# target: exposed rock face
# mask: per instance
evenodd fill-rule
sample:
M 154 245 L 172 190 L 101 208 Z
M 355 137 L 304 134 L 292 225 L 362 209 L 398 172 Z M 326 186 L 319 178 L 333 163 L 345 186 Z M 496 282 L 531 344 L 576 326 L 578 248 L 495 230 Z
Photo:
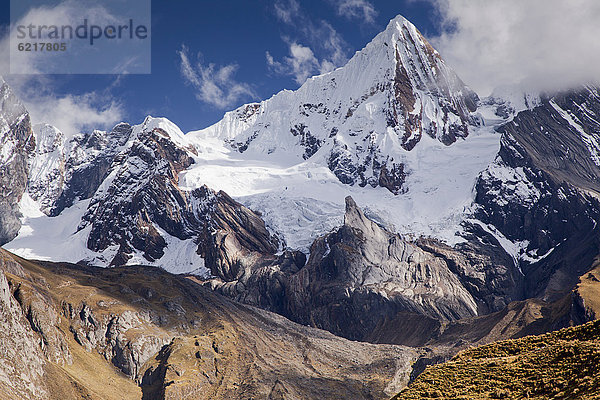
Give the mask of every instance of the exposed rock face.
M 478 304 L 478 316 L 503 309 L 512 301 L 523 299 L 523 276 L 511 257 L 506 252 L 495 237 L 476 225 L 467 225 L 469 233 L 465 235 L 469 241 L 460 243 L 453 248 L 436 240 L 421 238 L 416 241 L 417 245 L 426 251 L 444 260 L 450 270 L 458 277 L 462 284 L 471 294 Z
M 103 187 L 95 193 L 78 229 L 83 229 L 88 225 L 92 227 L 88 237 L 88 248 L 94 251 L 102 251 L 111 246 L 118 246 L 118 250 L 110 263 L 114 265 L 121 265 L 127 262 L 134 249 L 140 250 L 148 261 L 152 261 L 162 257 L 167 243 L 157 228 L 162 229 L 170 235 L 183 239 L 189 238 L 200 231 L 198 218 L 194 211 L 190 197 L 177 188 L 178 174 L 194 162 L 187 151 L 183 150 L 170 140 L 168 134 L 159 128 L 141 131 L 127 151 L 112 163 Z
M 493 136 L 490 154 L 499 153 L 493 164 L 487 156 L 467 173 L 468 193 L 456 206 L 468 211 L 446 214 L 457 221 L 439 220 L 454 227 L 462 221 L 464 241 L 451 247 L 433 238 L 409 239 L 368 220 L 352 199 L 347 199 L 344 223 L 332 231 L 329 223 L 312 245 L 309 259 L 299 251 L 288 249 L 278 234 L 270 232 L 261 216 L 220 191 L 203 186 L 203 165 L 214 168 L 211 157 L 219 151 L 249 160 L 292 160 L 292 164 L 254 165 L 256 176 L 283 179 L 294 168 L 294 177 L 320 175 L 301 182 L 327 183 L 340 193 L 361 188 L 341 187 L 331 173 L 344 184 L 387 188 L 381 195 L 404 200 L 410 178 L 434 176 L 414 174 L 430 147 L 435 155 L 471 153 L 437 153 L 458 147 L 480 121 L 475 116 L 477 97 L 467 89 L 411 24 L 399 17 L 345 67 L 310 80 L 296 92 L 283 92 L 259 104 L 247 105 L 229 114 L 215 126 L 186 136 L 170 121 L 148 117 L 141 125 L 118 124 L 113 130 L 65 138 L 59 130 L 46 125 L 35 129 L 37 140 L 32 135 L 27 114 L 3 84 L 1 155 L 0 239 L 10 240 L 19 228 L 17 204 L 28 181 L 28 193 L 48 216 L 57 216 L 77 202 L 73 237 L 86 240 L 79 259 L 108 266 L 144 263 L 167 267 L 165 259 L 184 254 L 173 263 L 208 268 L 214 277 L 207 283 L 224 295 L 351 339 L 424 345 L 460 329 L 459 320 L 517 310 L 513 302 L 539 296 L 547 305 L 563 300 L 599 257 L 600 176 L 600 95 L 595 87 L 524 101 L 523 109 L 499 99 L 486 99 L 485 108 L 497 104 L 496 115 L 503 118 L 498 137 L 483 128 L 474 137 Z M 100 355 L 155 394 L 181 396 L 201 390 L 194 386 L 177 391 L 163 382 L 179 375 L 177 355 L 186 354 L 188 341 L 172 340 L 171 331 L 161 330 L 164 316 L 129 310 L 110 315 L 86 299 L 67 300 L 58 307 L 37 292 L 47 292 L 49 284 L 8 277 L 13 295 L 43 346 L 42 357 L 55 363 L 71 360 L 64 331 L 81 347 Z M 264 197 L 294 210 L 321 203 L 321 188 L 312 199 L 274 190 Z M 167 297 L 158 304 L 191 330 L 183 300 Z M 571 303 L 581 321 L 596 315 L 587 298 L 578 290 Z M 268 396 L 296 396 L 299 389 L 283 381 L 270 381 Z M 209 359 L 217 371 L 206 381 L 212 386 L 221 376 L 217 349 Z M 148 302 L 158 294 L 156 289 L 137 293 L 135 301 Z M 135 336 L 136 330 L 160 330 L 155 336 Z M 291 215 L 317 219 L 321 214 L 310 211 Z M 66 330 L 48 329 L 63 320 L 70 322 Z M 435 184 L 410 186 L 436 192 Z M 471 203 L 471 184 L 475 183 L 475 207 Z M 144 362 L 154 363 L 147 376 Z M 442 360 L 440 354 L 432 354 L 429 361 Z M 483 169 L 477 181 L 470 180 Z
M 315 323 L 335 333 L 355 339 L 363 339 L 379 321 L 400 311 L 416 314 L 443 320 L 453 320 L 477 314 L 477 305 L 470 293 L 466 290 L 444 261 L 403 240 L 400 236 L 389 233 L 372 221 L 367 219 L 351 198 L 346 198 L 347 207 L 344 225 L 335 232 L 317 240 L 311 249 L 311 257 L 306 266 L 290 279 L 289 287 L 296 294 L 290 303 L 290 313 L 304 323 Z
M 598 232 L 597 223 L 600 219 L 598 196 L 600 192 L 600 148 L 596 145 L 600 137 L 600 99 L 597 88 L 586 87 L 580 90 L 542 99 L 538 107 L 520 112 L 513 120 L 499 129 L 503 134 L 500 151 L 496 162 L 483 172 L 476 186 L 478 207 L 477 218 L 497 230 L 513 248 L 514 263 L 523 271 L 524 297 L 541 296 L 550 300 L 560 297 L 573 288 L 580 276 L 591 268 L 594 259 L 598 254 Z
M 39 203 L 43 212 L 50 216 L 60 215 L 65 209 L 82 200 L 89 199 L 76 232 L 85 231 L 86 247 L 97 254 L 82 261 L 110 265 L 121 265 L 133 262 L 155 262 L 163 257 L 168 246 L 177 246 L 186 241 L 186 252 L 202 254 L 209 262 L 219 262 L 225 274 L 242 274 L 245 266 L 253 263 L 252 252 L 274 253 L 279 245 L 277 238 L 271 237 L 260 217 L 222 192 L 216 193 L 205 186 L 190 190 L 179 187 L 179 174 L 194 164 L 195 149 L 188 144 L 181 131 L 168 121 L 149 117 L 140 125 L 134 127 L 121 122 L 109 132 L 96 131 L 67 138 L 57 129 L 49 125 L 39 125 L 34 128 L 38 138 L 35 156 L 31 158 L 28 194 Z M 220 247 L 226 249 L 228 259 L 219 256 Z M 193 260 L 181 260 L 187 264 L 202 259 L 198 256 Z
M 227 281 L 237 280 L 244 276 L 249 276 L 252 268 L 264 254 L 274 254 L 278 247 L 277 239 L 272 237 L 266 228 L 263 220 L 256 214 L 233 199 L 223 192 L 215 194 L 209 189 L 204 187 L 193 193 L 200 197 L 211 199 L 211 207 L 205 214 L 205 224 L 201 235 L 199 248 L 207 264 L 211 266 L 211 270 L 214 275 L 222 277 Z
M 47 124 L 40 124 L 33 127 L 37 143 L 35 157 L 31 160 L 28 187 L 28 191 L 31 197 L 40 203 L 41 211 L 51 216 L 59 215 L 64 209 L 70 207 L 77 201 L 91 198 L 107 176 L 108 171 L 116 156 L 129 139 L 133 128 L 128 124 L 122 123 L 117 125 L 109 132 L 100 131 L 96 130 L 89 134 L 78 134 L 71 138 L 67 138 L 57 128 Z
M 141 251 L 145 260 L 154 261 L 162 257 L 170 237 L 199 243 L 198 252 L 211 264 L 217 263 L 221 273 L 226 276 L 243 274 L 244 266 L 252 263 L 245 257 L 252 257 L 252 252 L 274 252 L 278 245 L 266 230 L 264 222 L 254 213 L 222 192 L 216 193 L 205 186 L 191 191 L 181 190 L 178 185 L 179 173 L 194 163 L 190 149 L 181 147 L 173 142 L 165 131 L 158 127 L 140 132 L 128 151 L 120 155 L 112 164 L 104 187 L 97 191 L 91 201 L 79 229 L 91 228 L 88 238 L 88 248 L 94 251 L 103 251 L 112 246 L 119 246 L 110 264 L 119 265 L 126 264 L 134 251 Z
M 28 175 L 28 161 L 35 148 L 35 140 L 32 133 L 29 115 L 24 107 L 0 76 L 0 245 L 7 243 L 17 235 L 21 225 L 19 219 L 20 215 L 18 204 L 26 188 Z
M 34 334 L 31 330 L 28 322 L 19 305 L 13 296 L 4 272 L 0 271 L 0 317 L 2 321 L 0 325 L 0 338 L 2 345 L 0 349 L 0 359 L 2 366 L 0 373 L 0 394 L 3 398 L 26 399 L 45 399 L 48 395 L 43 383 L 44 367 L 45 359 Z
M 316 326 L 350 339 L 382 343 L 394 343 L 415 346 L 428 346 L 429 351 L 415 366 L 415 377 L 430 363 L 444 362 L 470 343 L 487 343 L 501 339 L 541 333 L 588 321 L 594 317 L 589 311 L 597 296 L 590 285 L 583 286 L 585 300 L 578 291 L 565 290 L 563 296 L 552 302 L 536 299 L 514 302 L 523 298 L 525 278 L 494 236 L 475 225 L 471 227 L 473 238 L 454 249 L 433 239 L 420 238 L 413 243 L 387 231 L 366 217 L 352 199 L 348 198 L 344 225 L 330 234 L 316 240 L 311 249 L 311 256 L 307 263 L 296 254 L 285 252 L 279 256 L 266 253 L 253 255 L 257 261 L 239 277 L 225 277 L 215 268 L 213 274 L 220 277 L 208 282 L 213 289 L 241 301 L 274 311 L 302 324 Z
M 384 320 L 401 312 L 422 320 L 448 321 L 477 315 L 479 306 L 486 309 L 483 294 L 477 299 L 461 282 L 462 276 L 458 274 L 457 268 L 483 268 L 484 260 L 471 260 L 467 258 L 449 261 L 456 252 L 448 248 L 444 257 L 436 255 L 387 231 L 366 217 L 351 198 L 346 198 L 347 207 L 344 225 L 332 233 L 316 240 L 312 246 L 310 258 L 305 266 L 303 258 L 294 253 L 286 252 L 276 258 L 272 253 L 254 254 L 258 260 L 249 274 L 225 275 L 218 268 L 211 271 L 220 279 L 209 282 L 213 287 L 239 300 L 275 311 L 297 322 L 316 326 L 355 340 L 364 340 L 374 328 Z M 481 285 L 490 284 L 484 275 Z M 471 290 L 478 296 L 477 290 Z M 428 245 L 433 248 L 433 241 Z
M 189 259 L 186 264 L 201 269 L 203 263 L 219 270 L 215 273 L 228 281 L 237 280 L 251 269 L 284 262 L 294 270 L 303 266 L 302 256 L 296 251 L 275 257 L 275 248 L 286 246 L 276 233 L 271 238 L 262 220 L 250 210 L 237 205 L 223 193 L 215 196 L 202 188 L 202 181 L 179 182 L 179 176 L 193 175 L 194 166 L 206 161 L 199 154 L 205 142 L 193 140 L 200 135 L 212 137 L 240 152 L 274 154 L 292 159 L 310 160 L 316 165 L 327 166 L 343 183 L 383 187 L 395 194 L 402 194 L 409 171 L 401 159 L 424 137 L 448 145 L 469 134 L 478 97 L 466 87 L 410 22 L 399 16 L 343 68 L 310 80 L 296 92 L 283 92 L 260 104 L 250 104 L 228 114 L 223 121 L 205 131 L 185 135 L 170 121 L 148 117 L 141 125 L 118 124 L 111 132 L 96 131 L 67 138 L 56 128 L 46 125 L 36 127 L 37 143 L 35 155 L 30 164 L 28 193 L 48 216 L 57 216 L 75 204 L 85 213 L 74 216 L 77 229 L 68 239 L 76 237 L 76 250 L 70 261 L 104 265 L 148 263 L 174 269 L 187 260 L 167 260 L 172 254 L 183 253 Z M 214 237 L 214 229 L 222 233 Z

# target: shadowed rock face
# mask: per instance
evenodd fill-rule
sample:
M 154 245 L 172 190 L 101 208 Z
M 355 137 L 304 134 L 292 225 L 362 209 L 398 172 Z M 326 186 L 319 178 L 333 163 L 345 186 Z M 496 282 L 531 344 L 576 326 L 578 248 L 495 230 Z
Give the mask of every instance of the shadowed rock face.
M 285 252 L 280 256 L 255 250 L 253 263 L 242 274 L 226 275 L 218 268 L 212 268 L 213 274 L 219 278 L 209 282 L 212 287 L 241 301 L 275 311 L 295 321 L 322 328 L 339 335 L 357 340 L 363 340 L 384 320 L 402 312 L 424 320 L 450 321 L 476 315 L 485 302 L 470 293 L 461 281 L 461 276 L 450 269 L 448 259 L 430 252 L 387 231 L 366 217 L 351 198 L 347 198 L 344 225 L 333 232 L 316 240 L 312 245 L 310 258 L 305 266 L 303 258 L 296 253 Z M 452 267 L 465 267 L 475 262 L 465 257 L 459 260 L 456 255 Z M 236 253 L 221 252 L 222 259 L 230 260 Z M 445 251 L 454 255 L 455 251 L 449 248 Z M 488 284 L 484 276 L 481 285 Z
M 523 297 L 539 296 L 549 300 L 557 299 L 572 289 L 581 275 L 590 269 L 600 247 L 598 225 L 600 218 L 600 203 L 597 198 L 600 191 L 600 148 L 598 144 L 600 139 L 600 97 L 596 88 L 588 87 L 542 99 L 539 106 L 519 113 L 514 119 L 499 129 L 502 134 L 501 148 L 496 162 L 483 172 L 476 186 L 476 201 L 480 206 L 477 212 L 477 219 L 494 226 L 513 243 L 522 243 L 522 254 L 515 262 L 523 272 Z
M 296 296 L 290 303 L 290 312 L 305 324 L 314 321 L 319 325 L 333 332 L 355 339 L 363 339 L 381 319 L 401 311 L 442 320 L 453 320 L 477 314 L 477 306 L 475 301 L 442 259 L 424 251 L 416 245 L 406 242 L 399 236 L 388 232 L 366 217 L 351 198 L 347 198 L 344 225 L 336 231 L 317 240 L 311 248 L 311 257 L 306 266 L 290 279 L 289 288 L 294 291 Z
M 178 189 L 178 173 L 194 163 L 188 152 L 174 144 L 164 132 L 159 129 L 141 132 L 128 151 L 113 162 L 107 178 L 110 185 L 96 192 L 78 229 L 91 225 L 91 229 L 88 239 L 88 248 L 95 251 L 102 251 L 114 245 L 120 247 L 110 264 L 117 265 L 125 264 L 134 249 L 142 251 L 145 258 L 152 261 L 162 257 L 167 243 L 155 226 L 158 226 L 170 235 L 184 240 L 198 234 L 201 229 L 201 223 L 193 203 L 194 197 Z
M 4 80 L 0 77 L 0 246 L 15 238 L 20 228 L 21 224 L 19 219 L 20 215 L 18 204 L 26 188 L 28 176 L 28 168 L 29 158 L 35 150 L 35 141 L 31 127 L 29 115 L 22 104 L 15 96 Z
M 115 126 L 110 132 L 106 133 L 95 131 L 91 135 L 79 136 L 74 139 L 75 150 L 71 153 L 81 152 L 92 155 L 87 159 L 81 160 L 76 157 L 69 158 L 66 163 L 66 170 L 65 185 L 59 196 L 53 204 L 50 215 L 54 216 L 58 215 L 66 208 L 71 206 L 77 200 L 91 198 L 104 180 L 119 150 L 128 140 L 132 132 L 132 126 L 126 123 L 122 123 Z
M 212 204 L 205 216 L 206 221 L 199 239 L 199 251 L 205 259 L 206 265 L 210 266 L 213 275 L 221 277 L 227 281 L 237 280 L 244 276 L 249 276 L 254 265 L 258 262 L 258 258 L 266 254 L 268 258 L 278 250 L 278 242 L 267 230 L 264 222 L 258 215 L 234 200 L 223 191 L 211 195 Z M 212 193 L 211 189 L 203 188 L 203 192 Z
M 237 300 L 276 312 L 300 323 L 318 327 L 354 340 L 434 347 L 419 363 L 419 374 L 427 364 L 444 361 L 470 343 L 486 343 L 504 338 L 544 332 L 590 320 L 581 304 L 591 300 L 580 300 L 578 294 L 566 290 L 564 295 L 551 304 L 537 299 L 521 301 L 526 282 L 514 264 L 514 260 L 504 252 L 496 239 L 476 225 L 471 227 L 473 238 L 454 249 L 435 240 L 422 238 L 413 243 L 387 231 L 366 217 L 351 198 L 347 198 L 344 225 L 313 243 L 308 262 L 296 253 L 285 252 L 280 256 L 255 251 L 251 257 L 246 257 L 244 273 L 237 277 L 220 275 L 221 269 L 212 269 L 217 278 L 207 282 L 212 288 Z
M 88 134 L 77 134 L 69 138 L 56 128 L 47 124 L 39 124 L 33 127 L 37 145 L 29 167 L 28 193 L 32 198 L 40 203 L 41 211 L 50 216 L 57 216 L 66 208 L 70 207 L 77 201 L 91 198 L 99 188 L 115 158 L 130 137 L 133 128 L 128 124 L 120 123 L 108 132 L 95 130 Z

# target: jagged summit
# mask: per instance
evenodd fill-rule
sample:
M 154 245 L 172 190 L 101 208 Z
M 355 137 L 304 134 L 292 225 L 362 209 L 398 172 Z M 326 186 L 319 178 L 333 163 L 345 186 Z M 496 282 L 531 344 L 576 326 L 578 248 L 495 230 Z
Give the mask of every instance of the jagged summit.
M 206 129 L 185 134 L 170 120 L 148 116 L 139 124 L 119 123 L 112 130 L 66 136 L 50 124 L 35 126 L 34 153 L 27 163 L 27 191 L 21 202 L 23 233 L 12 245 L 33 257 L 77 262 L 84 259 L 94 264 L 148 263 L 175 266 L 179 272 L 199 269 L 205 257 L 197 252 L 197 234 L 208 225 L 201 214 L 211 206 L 211 196 L 197 196 L 192 193 L 204 185 L 217 191 L 223 190 L 242 204 L 261 213 L 269 230 L 281 239 L 281 246 L 307 251 L 314 240 L 344 222 L 344 197 L 350 195 L 365 206 L 366 215 L 392 231 L 455 238 L 464 210 L 472 200 L 472 187 L 478 173 L 494 159 L 500 138 L 493 134 L 478 135 L 478 126 L 469 124 L 478 118 L 472 115 L 477 99 L 412 24 L 400 15 L 344 66 L 330 73 L 310 78 L 296 91 L 285 90 L 262 102 L 249 104 L 226 114 L 222 121 Z M 434 191 L 451 193 L 450 199 L 441 199 Z M 50 235 L 56 243 L 36 239 Z M 459 178 L 450 180 L 441 178 L 445 173 Z M 59 246 L 60 241 L 68 241 L 73 247 Z M 61 226 L 59 235 L 48 226 Z
M 387 28 L 353 56 L 346 65 L 329 73 L 310 78 L 296 91 L 282 91 L 266 101 L 246 105 L 226 114 L 223 120 L 208 128 L 190 133 L 190 138 L 198 142 L 213 137 L 223 141 L 232 149 L 250 156 L 286 159 L 290 163 L 309 159 L 327 166 L 342 183 L 385 187 L 394 193 L 400 192 L 405 176 L 405 164 L 401 159 L 420 142 L 424 134 L 448 145 L 469 134 L 470 113 L 475 111 L 478 98 L 443 61 L 439 55 L 411 23 L 400 16 L 391 21 Z
M 367 218 L 351 196 L 346 196 L 345 201 L 346 209 L 344 219 L 344 225 L 348 227 L 357 229 L 368 232 L 369 236 L 384 236 L 382 229 L 374 222 Z

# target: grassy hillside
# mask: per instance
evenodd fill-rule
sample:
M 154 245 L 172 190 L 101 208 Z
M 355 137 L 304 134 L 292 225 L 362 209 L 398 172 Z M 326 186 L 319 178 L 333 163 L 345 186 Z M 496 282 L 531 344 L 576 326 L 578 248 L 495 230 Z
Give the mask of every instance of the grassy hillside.
M 595 321 L 577 327 L 569 328 L 543 335 L 503 341 L 463 351 L 450 361 L 444 364 L 429 367 L 407 388 L 397 395 L 394 399 L 513 399 L 600 399 L 600 321 Z

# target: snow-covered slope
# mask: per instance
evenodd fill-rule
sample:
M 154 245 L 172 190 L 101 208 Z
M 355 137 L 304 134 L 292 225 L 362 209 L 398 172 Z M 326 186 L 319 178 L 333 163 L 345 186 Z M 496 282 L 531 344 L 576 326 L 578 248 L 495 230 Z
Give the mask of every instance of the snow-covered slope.
M 411 23 L 400 16 L 391 21 L 385 31 L 380 34 L 343 67 L 327 74 L 311 78 L 296 91 L 284 91 L 263 102 L 246 105 L 226 114 L 222 121 L 204 130 L 191 132 L 187 136 L 199 151 L 196 164 L 182 175 L 182 185 L 189 189 L 202 184 L 231 193 L 252 208 L 260 211 L 273 230 L 282 233 L 289 247 L 307 250 L 313 239 L 340 224 L 344 211 L 343 197 L 350 195 L 366 208 L 371 216 L 403 233 L 435 236 L 455 244 L 462 219 L 473 198 L 472 190 L 478 174 L 493 160 L 499 148 L 499 137 L 490 127 L 482 126 L 481 114 L 474 114 L 478 97 L 467 88 Z
M 428 136 L 448 145 L 468 135 L 471 129 L 469 122 L 477 122 L 471 112 L 476 110 L 477 96 L 467 88 L 411 23 L 400 16 L 391 21 L 385 31 L 380 34 L 344 66 L 330 73 L 311 78 L 296 91 L 284 91 L 261 103 L 249 104 L 226 114 L 222 121 L 204 130 L 189 133 L 190 139 L 202 141 L 212 137 L 224 142 L 228 147 L 255 159 L 276 160 L 280 165 L 290 166 L 307 159 L 329 168 L 342 183 L 385 187 L 394 193 L 402 192 L 405 175 L 405 154 L 417 145 L 423 136 Z
M 427 136 L 411 151 L 400 150 L 398 154 L 402 156 L 407 166 L 407 175 L 404 192 L 396 195 L 381 187 L 376 188 L 342 184 L 327 166 L 316 162 L 311 159 L 291 165 L 269 157 L 255 158 L 248 154 L 233 151 L 221 143 L 209 140 L 197 144 L 198 154 L 195 164 L 181 175 L 181 188 L 191 189 L 203 184 L 218 190 L 223 190 L 254 210 L 260 211 L 268 225 L 275 231 L 282 234 L 289 247 L 306 251 L 314 239 L 341 224 L 344 213 L 344 198 L 349 195 L 366 208 L 369 216 L 403 234 L 418 236 L 422 235 L 436 237 L 453 244 L 462 239 L 455 234 L 462 229 L 460 225 L 474 199 L 473 189 L 478 176 L 494 159 L 499 149 L 500 136 L 491 127 L 476 128 L 466 140 L 447 146 Z
M 57 223 L 68 207 L 79 210 L 79 221 L 63 240 L 81 240 L 81 247 L 93 251 L 84 258 L 93 263 L 163 262 L 181 240 L 192 240 L 201 220 L 186 212 L 193 203 L 191 193 L 203 185 L 226 192 L 248 207 L 261 213 L 269 228 L 287 247 L 307 252 L 313 240 L 341 224 L 348 194 L 364 207 L 368 215 L 391 229 L 410 236 L 434 236 L 452 244 L 464 239 L 457 235 L 473 201 L 473 188 L 478 174 L 492 162 L 499 148 L 499 136 L 484 124 L 480 113 L 474 113 L 478 97 L 467 88 L 411 23 L 399 16 L 391 21 L 389 26 L 342 68 L 310 79 L 296 91 L 284 91 L 267 100 L 227 113 L 222 121 L 204 130 L 183 134 L 177 126 L 164 118 L 148 118 L 140 125 L 119 124 L 110 132 L 98 131 L 65 139 L 59 131 L 47 125 L 36 126 L 38 143 L 30 174 L 28 203 L 37 202 L 46 216 L 26 213 L 32 208 L 24 206 L 25 224 Z M 8 248 L 23 254 L 29 251 L 39 257 L 74 261 L 70 250 L 36 248 L 36 229 L 30 225 Z M 167 207 L 166 217 L 159 207 Z
M 156 182 L 168 183 L 172 166 L 187 156 L 187 150 L 178 147 L 186 144 L 184 134 L 168 120 L 148 118 L 140 125 L 119 124 L 109 132 L 95 131 L 88 135 L 80 134 L 66 141 L 60 130 L 48 125 L 35 126 L 37 141 L 36 155 L 31 162 L 28 191 L 21 201 L 22 227 L 17 238 L 5 247 L 19 254 L 32 258 L 76 262 L 82 261 L 96 265 L 123 264 L 150 264 L 159 265 L 173 272 L 190 272 L 204 273 L 202 258 L 196 252 L 197 244 L 182 232 L 175 237 L 161 228 L 157 221 L 142 221 L 150 213 L 159 213 L 162 207 L 157 202 L 150 206 L 146 201 L 157 201 L 145 192 Z M 152 237 L 159 241 L 153 246 L 143 242 Z M 136 240 L 141 241 L 145 245 L 132 245 Z M 176 157 L 170 158 L 169 151 L 176 152 Z M 159 197 L 158 201 L 163 200 L 167 205 L 169 199 Z M 162 251 L 166 247 L 170 248 L 168 252 Z

